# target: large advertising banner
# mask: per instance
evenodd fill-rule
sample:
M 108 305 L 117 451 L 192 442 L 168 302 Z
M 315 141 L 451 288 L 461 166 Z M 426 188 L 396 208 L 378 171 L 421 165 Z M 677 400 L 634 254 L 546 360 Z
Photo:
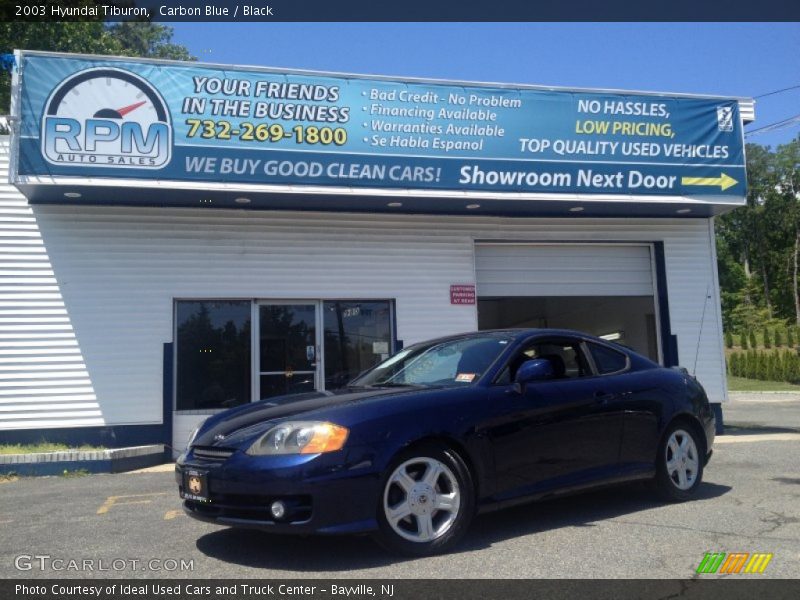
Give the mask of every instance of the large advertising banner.
M 370 77 L 316 74 L 182 63 L 23 53 L 20 60 L 18 181 L 70 178 L 158 180 L 161 184 L 191 182 L 308 186 L 497 192 L 626 195 L 745 196 L 745 170 L 742 127 L 737 100 L 631 93 L 548 90 L 517 86 L 437 83 Z

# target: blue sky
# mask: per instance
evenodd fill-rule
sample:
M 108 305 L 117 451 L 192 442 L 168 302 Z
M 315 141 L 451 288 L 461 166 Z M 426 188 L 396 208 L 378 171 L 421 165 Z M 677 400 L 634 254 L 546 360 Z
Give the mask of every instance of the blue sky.
M 174 41 L 187 46 L 200 61 L 374 74 L 561 86 L 611 88 L 751 97 L 800 84 L 800 23 L 685 24 L 452 23 L 174 23 Z M 753 129 L 800 114 L 800 87 L 793 90 L 759 99 L 756 108 L 757 121 L 746 129 Z M 747 137 L 747 141 L 776 146 L 800 135 L 800 122 L 789 129 Z

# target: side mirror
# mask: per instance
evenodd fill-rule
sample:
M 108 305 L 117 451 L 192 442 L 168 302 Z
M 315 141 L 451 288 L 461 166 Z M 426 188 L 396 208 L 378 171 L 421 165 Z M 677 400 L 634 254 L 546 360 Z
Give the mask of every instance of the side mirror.
M 521 386 L 536 381 L 540 381 L 550 379 L 554 376 L 554 370 L 551 363 L 548 359 L 540 358 L 526 361 L 518 368 L 515 378 L 515 383 Z

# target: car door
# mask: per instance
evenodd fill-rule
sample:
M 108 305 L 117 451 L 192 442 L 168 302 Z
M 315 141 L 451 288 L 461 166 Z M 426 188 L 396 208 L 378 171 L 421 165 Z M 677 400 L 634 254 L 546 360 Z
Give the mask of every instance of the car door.
M 614 476 L 618 464 L 622 419 L 621 411 L 599 384 L 581 339 L 565 337 L 533 339 L 523 344 L 499 376 L 489 395 L 494 417 L 486 432 L 495 456 L 497 494 L 500 498 L 542 493 L 557 489 L 578 487 L 594 480 Z M 546 358 L 555 364 L 555 376 L 551 379 L 529 383 L 522 389 L 513 383 L 515 371 L 523 361 L 533 358 Z
M 623 415 L 623 430 L 620 451 L 620 471 L 622 475 L 652 470 L 659 439 L 659 424 L 663 417 L 664 406 L 668 401 L 661 386 L 661 379 L 651 370 L 638 371 L 630 368 L 630 360 L 624 352 L 609 345 L 587 341 L 586 346 L 606 392 L 615 395 L 614 403 L 621 408 Z

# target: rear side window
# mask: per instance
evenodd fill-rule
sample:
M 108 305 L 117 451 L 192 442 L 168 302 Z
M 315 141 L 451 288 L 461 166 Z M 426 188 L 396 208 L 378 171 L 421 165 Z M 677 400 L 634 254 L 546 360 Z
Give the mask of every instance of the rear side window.
M 526 361 L 539 358 L 544 358 L 550 361 L 554 371 L 553 379 L 572 379 L 591 375 L 586 356 L 579 345 L 574 340 L 535 340 L 525 347 L 515 355 L 494 382 L 505 386 L 513 381 L 520 366 Z
M 624 370 L 627 365 L 627 358 L 625 354 L 607 347 L 598 345 L 593 343 L 588 343 L 589 348 L 599 374 L 608 374 Z

